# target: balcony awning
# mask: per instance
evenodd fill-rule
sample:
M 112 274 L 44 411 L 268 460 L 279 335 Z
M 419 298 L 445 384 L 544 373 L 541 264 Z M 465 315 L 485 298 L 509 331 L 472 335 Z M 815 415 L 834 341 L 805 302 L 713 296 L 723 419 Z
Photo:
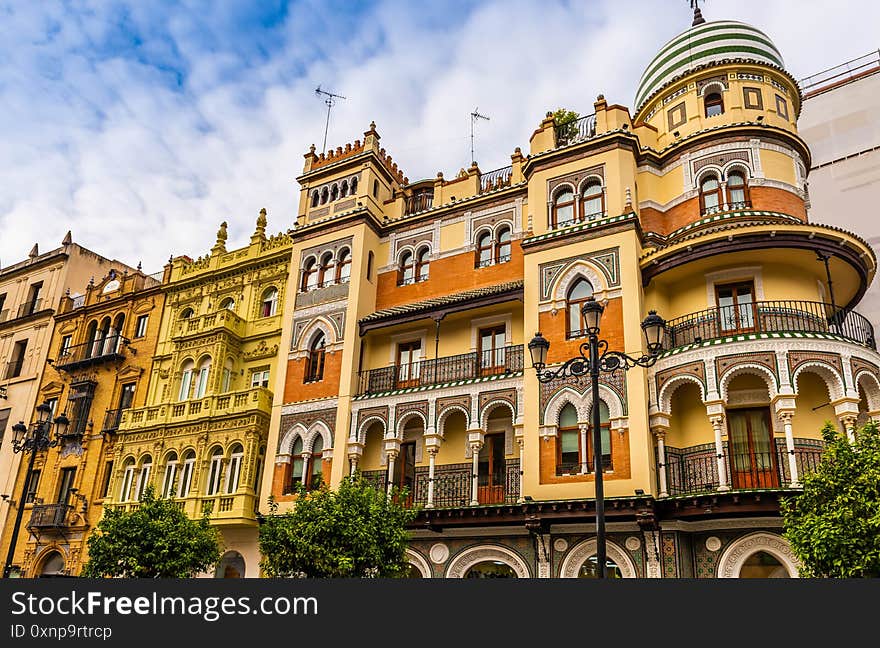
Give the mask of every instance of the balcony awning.
M 377 311 L 359 320 L 359 331 L 361 336 L 365 335 L 368 331 L 394 325 L 411 322 L 427 318 L 439 320 L 451 313 L 502 303 L 507 301 L 523 299 L 524 281 L 518 280 L 438 297 Z

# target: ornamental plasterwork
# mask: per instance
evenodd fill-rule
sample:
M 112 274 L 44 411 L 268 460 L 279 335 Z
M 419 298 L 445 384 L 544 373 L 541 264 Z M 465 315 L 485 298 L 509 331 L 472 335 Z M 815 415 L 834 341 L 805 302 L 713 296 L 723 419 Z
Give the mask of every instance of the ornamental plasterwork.
M 327 408 L 318 410 L 302 411 L 292 414 L 282 415 L 280 422 L 280 430 L 283 432 L 288 430 L 297 425 L 301 425 L 307 429 L 317 422 L 322 422 L 331 430 L 335 429 L 337 411 L 336 408 Z
M 437 253 L 440 247 L 439 242 L 438 229 L 433 222 L 427 225 L 403 232 L 391 234 L 392 245 L 388 247 L 391 255 L 388 262 L 389 266 L 396 266 L 397 260 L 401 251 L 405 248 L 409 247 L 414 249 L 421 244 L 428 244 L 432 255 Z
M 609 248 L 584 255 L 569 257 L 561 260 L 539 265 L 539 271 L 541 279 L 541 301 L 551 300 L 551 290 L 558 276 L 569 266 L 576 264 L 580 261 L 585 261 L 591 263 L 600 269 L 604 277 L 604 281 L 594 283 L 594 289 L 598 290 L 620 286 L 619 257 L 618 248 Z
M 529 578 L 530 574 L 527 564 L 521 556 L 508 548 L 496 545 L 490 545 L 466 549 L 454 557 L 450 563 L 445 574 L 445 578 L 463 578 L 470 567 L 484 561 L 499 561 L 511 567 L 519 578 Z
M 661 394 L 665 385 L 672 379 L 684 375 L 688 375 L 696 378 L 703 384 L 705 392 L 706 379 L 704 362 L 700 361 L 696 361 L 690 363 L 669 368 L 655 373 L 656 389 L 656 394 Z
M 715 362 L 716 376 L 723 381 L 725 374 L 731 369 L 743 365 L 759 365 L 767 368 L 772 374 L 776 381 L 776 387 L 779 388 L 779 379 L 777 369 L 777 361 L 776 356 L 773 352 L 761 353 L 752 352 L 743 354 L 731 355 L 726 355 L 715 358 Z
M 541 416 L 540 423 L 544 424 L 544 415 L 547 405 L 556 394 L 567 387 L 577 393 L 581 398 L 585 398 L 590 388 L 591 380 L 589 375 L 577 377 L 573 376 L 566 376 L 540 385 L 540 406 Z M 626 381 L 626 373 L 624 369 L 619 369 L 613 372 L 601 374 L 599 378 L 600 389 L 603 386 L 612 390 L 616 395 L 622 406 L 621 416 L 627 416 Z M 612 404 L 606 403 L 610 409 Z
M 435 412 L 435 426 L 440 422 L 443 417 L 445 412 L 451 407 L 456 411 L 464 411 L 467 420 L 470 416 L 471 408 L 471 395 L 462 395 L 460 396 L 454 396 L 436 399 Z
M 322 313 L 308 318 L 304 317 L 297 318 L 293 322 L 293 333 L 291 343 L 291 351 L 295 351 L 301 346 L 300 342 L 302 334 L 311 328 L 314 323 L 318 322 L 329 323 L 333 329 L 325 331 L 326 338 L 325 342 L 325 346 L 329 348 L 336 343 L 341 343 L 343 338 L 346 310 L 338 309 Z M 300 350 L 308 351 L 307 347 Z
M 841 377 L 843 374 L 843 368 L 840 356 L 839 354 L 819 352 L 817 351 L 792 351 L 787 354 L 788 364 L 791 377 L 797 373 L 797 369 L 803 364 L 812 361 L 816 361 L 828 364 L 836 369 Z
M 563 185 L 569 185 L 573 188 L 575 195 L 578 192 L 581 182 L 589 176 L 595 176 L 599 178 L 603 187 L 605 186 L 604 164 L 601 164 L 561 176 L 548 179 L 547 184 L 547 190 L 548 200 L 552 201 L 552 193 L 559 187 Z
M 271 346 L 268 345 L 265 340 L 261 340 L 256 347 L 249 352 L 242 353 L 243 360 L 253 360 L 277 356 L 279 345 L 275 344 Z
M 281 411 L 282 416 L 296 414 L 303 412 L 309 412 L 326 409 L 336 408 L 339 400 L 334 396 L 333 398 L 327 398 L 311 401 L 287 404 L 282 406 Z
M 406 416 L 414 412 L 421 414 L 421 419 L 423 423 L 428 421 L 428 409 L 429 405 L 426 399 L 421 401 L 411 401 L 398 405 L 395 409 L 395 426 L 398 437 L 402 438 L 404 429 L 400 426 Z
M 320 259 L 325 253 L 329 252 L 333 255 L 334 263 L 335 264 L 338 252 L 344 247 L 351 249 L 353 238 L 351 236 L 334 241 L 302 250 L 300 256 L 299 268 L 303 268 L 308 257 L 314 257 L 317 263 Z
M 763 551 L 772 555 L 785 566 L 789 576 L 793 578 L 799 577 L 797 562 L 787 541 L 781 536 L 774 534 L 758 532 L 746 536 L 732 542 L 719 558 L 716 575 L 720 578 L 738 578 L 743 565 L 750 556 L 759 551 Z
M 582 565 L 592 556 L 596 554 L 596 541 L 594 537 L 583 541 L 571 548 L 564 558 L 560 567 L 559 578 L 577 578 Z M 606 556 L 617 565 L 623 578 L 637 578 L 635 566 L 627 552 L 612 542 L 606 542 Z
M 494 390 L 480 393 L 478 399 L 478 405 L 481 412 L 485 411 L 485 407 L 489 402 L 505 401 L 510 405 L 513 412 L 516 412 L 516 406 L 517 390 L 513 388 L 501 390 Z

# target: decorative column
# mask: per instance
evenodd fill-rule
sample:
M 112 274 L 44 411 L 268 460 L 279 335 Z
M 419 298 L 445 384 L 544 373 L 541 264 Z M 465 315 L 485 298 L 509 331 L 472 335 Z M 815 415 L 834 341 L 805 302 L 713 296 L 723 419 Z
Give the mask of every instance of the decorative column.
M 362 456 L 364 449 L 364 444 L 350 438 L 347 447 L 347 453 L 350 463 L 350 473 L 352 476 L 356 473 L 358 466 L 360 457 Z
M 643 532 L 645 546 L 646 568 L 646 578 L 662 578 L 660 558 L 660 531 L 659 530 L 649 530 Z
M 859 407 L 859 402 L 857 398 L 847 397 L 832 402 L 835 412 L 840 422 L 844 428 L 848 439 L 851 443 L 855 441 L 855 430 L 857 423 L 857 418 L 860 414 Z
M 669 497 L 668 489 L 666 467 L 665 436 L 668 431 L 664 428 L 655 428 L 652 430 L 657 440 L 657 463 L 659 493 L 658 494 L 659 497 Z
M 722 439 L 722 431 L 724 419 L 723 415 L 711 416 L 710 421 L 712 425 L 714 433 L 716 454 L 719 482 L 718 491 L 726 491 L 730 489 L 726 468 Z
M 426 508 L 434 508 L 434 490 L 435 468 L 436 456 L 439 451 L 440 445 L 442 442 L 442 436 L 436 433 L 436 428 L 430 428 L 425 435 L 425 448 L 429 456 L 429 467 L 428 482 Z
M 588 474 L 591 460 L 587 455 L 588 442 L 587 441 L 587 436 L 589 432 L 589 423 L 579 422 L 578 424 L 580 439 L 580 452 L 581 474 Z
M 386 451 L 388 460 L 386 484 L 387 493 L 390 497 L 393 488 L 394 468 L 396 458 L 399 452 L 399 449 L 395 449 Z
M 303 463 L 302 473 L 301 478 L 301 484 L 308 484 L 309 469 L 309 465 L 311 457 L 311 452 L 303 452 L 301 455 Z
M 855 416 L 851 415 L 847 415 L 840 417 L 841 422 L 846 430 L 847 439 L 852 443 L 856 442 L 855 441 L 855 429 L 857 420 Z
M 520 423 L 516 423 L 514 426 L 515 440 L 519 449 L 519 492 L 517 501 L 520 503 L 524 502 L 523 473 L 524 475 L 524 425 Z
M 798 488 L 801 486 L 798 473 L 793 437 L 792 424 L 793 412 L 789 411 L 778 412 L 778 416 L 783 425 L 785 435 L 790 477 L 790 482 L 789 486 L 792 488 Z

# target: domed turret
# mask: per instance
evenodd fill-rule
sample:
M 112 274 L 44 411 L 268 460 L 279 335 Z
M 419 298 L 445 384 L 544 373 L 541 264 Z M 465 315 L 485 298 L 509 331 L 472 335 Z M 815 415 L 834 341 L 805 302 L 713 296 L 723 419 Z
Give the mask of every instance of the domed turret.
M 640 80 L 634 103 L 637 114 L 649 99 L 664 88 L 695 69 L 732 61 L 746 61 L 766 64 L 779 69 L 784 68 L 782 56 L 768 36 L 758 29 L 748 24 L 730 20 L 707 22 L 695 22 L 690 28 L 672 39 L 662 47 L 647 67 Z

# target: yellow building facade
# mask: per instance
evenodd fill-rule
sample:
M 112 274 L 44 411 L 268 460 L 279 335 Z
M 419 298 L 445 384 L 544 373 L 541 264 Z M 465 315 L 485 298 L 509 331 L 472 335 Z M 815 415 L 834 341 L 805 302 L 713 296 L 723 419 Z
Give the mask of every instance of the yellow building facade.
M 610 574 L 625 577 L 797 576 L 797 564 L 781 533 L 778 498 L 797 489 L 822 452 L 821 425 L 829 419 L 850 435 L 858 422 L 880 415 L 880 361 L 871 324 L 854 310 L 877 271 L 875 255 L 859 235 L 810 221 L 806 183 L 811 154 L 796 130 L 802 95 L 769 37 L 750 25 L 729 21 L 705 22 L 697 11 L 693 26 L 666 44 L 645 70 L 632 109 L 609 103 L 599 94 L 590 114 L 562 125 L 550 114 L 537 125 L 526 153 L 516 147 L 509 166 L 484 173 L 476 164 L 454 175 L 410 182 L 385 150 L 374 124 L 358 140 L 321 155 L 306 153 L 295 226 L 279 363 L 262 494 L 290 506 L 295 485 L 335 484 L 356 470 L 382 487 L 408 487 L 410 505 L 420 507 L 408 553 L 414 577 L 578 577 L 595 573 L 595 502 L 589 378 L 538 382 L 526 346 L 537 330 L 550 342 L 549 370 L 576 356 L 586 338 L 580 308 L 590 296 L 604 305 L 600 336 L 612 349 L 639 356 L 646 351 L 641 322 L 652 309 L 667 320 L 662 349 L 654 366 L 603 373 L 599 387 L 602 458 Z
M 200 517 L 205 509 L 222 534 L 224 555 L 215 572 L 220 577 L 259 576 L 257 529 L 258 494 L 273 402 L 271 383 L 275 373 L 282 326 L 282 307 L 287 287 L 291 243 L 286 233 L 266 237 L 266 210 L 261 211 L 248 247 L 226 251 L 226 223 L 222 224 L 210 253 L 201 259 L 177 256 L 168 263 L 161 288 L 165 301 L 144 405 L 123 410 L 113 451 L 113 471 L 104 505 L 132 511 L 147 486 L 153 486 L 158 494 L 172 499 L 191 517 Z
M 22 462 L 13 492 L 19 494 L 27 483 L 23 525 L 16 540 L 14 567 L 24 577 L 62 574 L 76 577 L 87 559 L 87 537 L 101 517 L 113 472 L 114 444 L 124 409 L 143 406 L 161 319 L 164 296 L 160 287 L 162 276 L 149 276 L 125 266 L 110 267 L 100 281 L 91 280 L 81 296 L 62 295 L 54 316 L 54 333 L 48 348 L 48 365 L 42 373 L 37 402 L 50 404 L 54 416 L 64 413 L 71 422 L 57 445 L 37 454 L 32 471 L 26 471 L 27 462 Z M 11 524 L 0 549 L 6 554 L 11 536 Z

